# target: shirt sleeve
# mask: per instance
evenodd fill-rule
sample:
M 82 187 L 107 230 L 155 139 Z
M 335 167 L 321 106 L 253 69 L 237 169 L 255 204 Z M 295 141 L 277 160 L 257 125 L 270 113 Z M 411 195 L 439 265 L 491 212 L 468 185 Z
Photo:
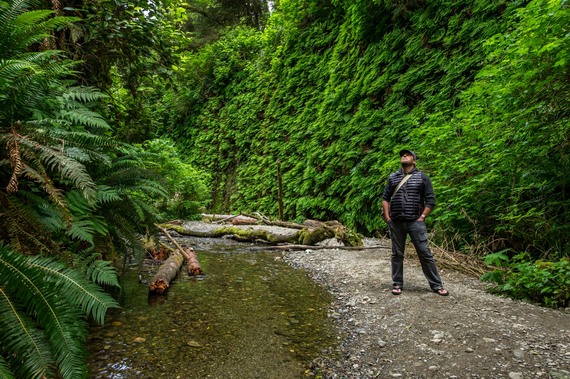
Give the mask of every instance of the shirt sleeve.
M 422 173 L 423 174 L 424 188 L 424 194 L 425 206 L 428 208 L 432 209 L 436 206 L 435 196 L 432 184 L 430 178 L 426 175 Z
M 390 185 L 390 176 L 387 180 L 382 196 L 382 200 L 384 200 L 389 202 L 391 199 L 392 193 L 392 189 Z

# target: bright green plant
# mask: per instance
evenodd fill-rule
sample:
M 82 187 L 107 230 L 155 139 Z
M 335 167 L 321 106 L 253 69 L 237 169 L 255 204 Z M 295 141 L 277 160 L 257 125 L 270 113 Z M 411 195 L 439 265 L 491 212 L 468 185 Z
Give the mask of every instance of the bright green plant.
M 0 243 L 0 372 L 4 377 L 29 378 L 86 378 L 86 342 L 88 329 L 87 316 L 99 325 L 103 323 L 107 309 L 119 307 L 115 300 L 98 286 L 85 278 L 84 274 L 52 259 L 26 256 Z M 110 285 L 119 286 L 114 271 L 101 272 L 99 277 L 100 281 Z
M 536 258 L 544 254 L 553 259 L 570 254 L 568 175 L 569 160 L 568 95 L 569 9 L 565 1 L 455 1 L 406 3 L 390 1 L 310 1 L 290 0 L 281 2 L 262 33 L 239 29 L 210 45 L 186 55 L 177 74 L 181 84 L 180 120 L 167 123 L 177 142 L 193 153 L 189 158 L 194 165 L 205 168 L 212 176 L 212 208 L 218 211 L 260 211 L 274 217 L 277 213 L 277 178 L 279 165 L 283 184 L 284 216 L 291 219 L 338 219 L 364 233 L 375 233 L 386 227 L 380 215 L 380 195 L 388 174 L 398 168 L 397 151 L 406 146 L 419 152 L 418 167 L 429 174 L 435 186 L 438 204 L 431 219 L 442 241 L 446 240 L 459 249 L 478 253 L 508 249 L 530 252 Z
M 109 262 L 101 259 L 114 250 L 125 254 L 135 248 L 145 225 L 153 225 L 157 211 L 143 201 L 146 194 L 163 192 L 159 182 L 145 168 L 136 151 L 109 138 L 110 127 L 93 108 L 104 96 L 94 88 L 73 86 L 73 64 L 58 51 L 29 51 L 30 46 L 37 46 L 50 36 L 53 29 L 67 24 L 71 19 L 50 18 L 51 11 L 29 11 L 30 2 L 24 1 L 0 2 L 0 184 L 0 212 L 3 218 L 0 233 L 0 373 L 6 377 L 29 378 L 83 378 L 87 376 L 85 344 L 89 317 L 102 324 L 107 309 L 118 304 L 98 286 L 117 286 L 117 274 Z M 53 257 L 57 257 L 66 263 L 57 263 Z
M 151 154 L 146 161 L 147 165 L 166 179 L 164 185 L 168 195 L 160 197 L 154 196 L 149 199 L 157 203 L 158 208 L 162 213 L 162 218 L 173 219 L 171 218 L 193 219 L 198 217 L 200 213 L 205 211 L 206 200 L 208 199 L 209 195 L 207 184 L 207 175 L 194 168 L 194 166 L 184 161 L 184 157 L 176 148 L 172 141 L 164 139 L 155 139 L 144 144 L 144 150 Z
M 485 262 L 495 264 L 499 263 L 503 267 L 483 275 L 481 279 L 496 284 L 490 290 L 495 293 L 505 295 L 515 299 L 519 299 L 539 303 L 551 308 L 566 307 L 570 304 L 570 259 L 566 258 L 553 262 L 539 260 L 533 262 L 528 254 L 518 254 L 510 260 L 505 260 L 506 256 L 495 253 L 485 256 Z

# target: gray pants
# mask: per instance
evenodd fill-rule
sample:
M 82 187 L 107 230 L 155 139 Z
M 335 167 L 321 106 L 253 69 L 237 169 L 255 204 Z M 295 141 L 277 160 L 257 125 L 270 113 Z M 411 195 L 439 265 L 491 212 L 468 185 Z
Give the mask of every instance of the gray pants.
M 403 286 L 404 280 L 403 273 L 404 253 L 406 237 L 409 234 L 418 256 L 425 276 L 429 283 L 430 287 L 433 291 L 443 288 L 442 281 L 437 269 L 434 258 L 428 246 L 427 230 L 424 222 L 414 221 L 409 222 L 392 220 L 389 222 L 390 236 L 392 244 L 392 255 L 391 260 L 393 285 Z

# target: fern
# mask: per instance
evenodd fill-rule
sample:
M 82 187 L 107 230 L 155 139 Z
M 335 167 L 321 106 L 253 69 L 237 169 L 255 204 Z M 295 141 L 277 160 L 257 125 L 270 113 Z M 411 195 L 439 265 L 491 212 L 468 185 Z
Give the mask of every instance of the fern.
M 13 371 L 19 377 L 24 378 L 39 378 L 56 375 L 51 368 L 52 358 L 50 349 L 45 337 L 41 331 L 31 318 L 17 309 L 21 306 L 11 299 L 7 292 L 0 288 L 0 332 L 3 349 L 8 352 L 13 353 L 6 358 L 14 363 L 11 365 L 17 369 Z M 1 377 L 11 377 L 11 372 L 7 370 L 6 376 L 0 376 Z M 3 357 L 0 354 L 0 361 Z
M 0 354 L 0 377 L 4 378 L 5 379 L 15 379 L 11 371 L 8 366 L 8 364 Z
M 120 285 L 117 278 L 117 272 L 114 266 L 109 261 L 101 260 L 101 254 L 97 253 L 93 253 L 93 249 L 89 248 L 82 252 L 74 262 L 74 266 L 78 266 L 85 272 L 87 277 L 94 283 L 105 286 L 110 286 L 120 288 Z
M 36 377 L 37 367 L 44 371 L 48 370 L 50 365 L 56 364 L 62 377 L 71 379 L 86 377 L 86 367 L 85 362 L 86 354 L 84 343 L 87 333 L 87 324 L 81 320 L 81 315 L 90 316 L 98 323 L 102 324 L 107 310 L 119 305 L 96 285 L 86 280 L 82 274 L 51 259 L 36 257 L 26 257 L 0 244 L 0 286 L 2 290 L 3 298 L 0 304 L 2 314 L 12 317 L 0 317 L 0 325 L 7 330 L 11 330 L 10 340 L 25 341 L 20 344 L 8 341 L 5 333 L 0 333 L 1 344 L 4 348 L 1 355 L 6 359 L 22 359 L 34 361 L 26 364 L 36 367 L 34 374 L 26 377 Z M 24 349 L 24 344 L 38 346 L 36 355 L 17 354 L 18 349 Z M 42 346 L 42 339 L 28 326 L 35 323 L 49 345 L 49 350 Z M 28 314 L 33 315 L 33 321 L 25 321 L 14 311 L 21 308 Z M 50 351 L 53 356 L 48 362 L 45 355 L 45 351 Z M 20 370 L 25 370 L 22 364 L 17 364 Z
M 122 200 L 117 190 L 112 187 L 104 185 L 100 185 L 99 184 L 97 193 L 98 195 L 97 199 L 98 203 L 103 204 L 111 203 L 114 202 Z
M 59 114 L 61 118 L 66 119 L 70 121 L 75 124 L 83 125 L 92 127 L 98 129 L 102 130 L 106 130 L 110 128 L 106 121 L 102 117 L 101 115 L 95 112 L 90 111 L 86 109 L 79 108 L 67 111 L 61 111 Z
M 71 87 L 62 95 L 63 99 L 67 102 L 71 100 L 75 100 L 84 103 L 90 103 L 95 102 L 109 97 L 101 92 L 97 88 L 91 87 L 81 86 L 83 87 Z

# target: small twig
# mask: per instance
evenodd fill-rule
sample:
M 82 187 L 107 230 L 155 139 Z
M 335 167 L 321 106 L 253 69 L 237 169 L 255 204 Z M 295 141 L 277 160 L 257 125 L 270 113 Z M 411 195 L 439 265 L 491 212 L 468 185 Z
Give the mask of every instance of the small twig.
M 157 224 L 154 225 L 159 228 L 171 242 L 181 251 L 185 251 L 184 250 L 170 235 L 167 230 Z

